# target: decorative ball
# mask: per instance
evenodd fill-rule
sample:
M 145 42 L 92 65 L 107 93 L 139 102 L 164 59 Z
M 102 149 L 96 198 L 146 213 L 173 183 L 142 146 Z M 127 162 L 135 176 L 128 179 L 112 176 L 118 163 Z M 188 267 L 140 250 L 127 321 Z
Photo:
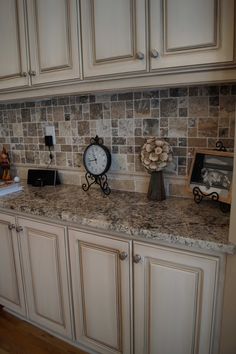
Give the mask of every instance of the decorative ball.
M 20 181 L 20 177 L 19 176 L 15 176 L 14 178 L 14 182 L 17 183 L 21 182 Z
M 141 161 L 144 167 L 150 172 L 159 171 L 166 167 L 168 163 L 172 161 L 172 151 L 171 147 L 168 142 L 164 141 L 165 140 L 160 140 L 155 137 L 151 137 L 145 142 L 141 149 Z

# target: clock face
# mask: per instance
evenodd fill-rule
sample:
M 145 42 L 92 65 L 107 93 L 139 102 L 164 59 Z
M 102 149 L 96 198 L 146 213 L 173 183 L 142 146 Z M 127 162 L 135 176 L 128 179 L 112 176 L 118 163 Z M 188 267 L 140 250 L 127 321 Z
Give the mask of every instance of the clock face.
M 103 146 L 96 144 L 92 144 L 87 147 L 87 148 L 84 153 L 84 164 L 87 171 L 92 174 L 96 176 L 98 176 L 105 173 L 109 168 L 111 163 L 110 153 L 108 149 L 104 146 Z

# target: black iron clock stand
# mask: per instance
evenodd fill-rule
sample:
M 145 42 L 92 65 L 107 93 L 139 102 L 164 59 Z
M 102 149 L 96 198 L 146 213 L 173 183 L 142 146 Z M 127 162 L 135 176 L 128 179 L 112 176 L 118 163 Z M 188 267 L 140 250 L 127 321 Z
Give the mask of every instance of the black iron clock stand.
M 194 187 L 193 190 L 193 194 L 195 203 L 199 204 L 205 196 L 206 197 L 211 198 L 211 200 L 218 202 L 219 202 L 219 206 L 222 212 L 229 212 L 230 210 L 230 205 L 219 201 L 219 194 L 216 192 L 208 193 L 208 194 L 201 191 L 199 187 Z M 227 150 L 223 144 L 222 141 L 217 141 L 216 144 L 216 150 L 221 151 L 227 151 Z
M 98 184 L 105 195 L 109 195 L 111 192 L 111 190 L 108 185 L 106 173 L 98 176 L 94 176 L 88 172 L 85 175 L 86 181 L 87 183 L 82 184 L 82 188 L 84 191 L 88 191 L 92 184 Z
M 107 177 L 106 173 L 110 167 L 111 163 L 111 156 L 110 152 L 107 147 L 103 145 L 103 139 L 98 137 L 97 134 L 95 137 L 90 139 L 90 144 L 86 150 L 85 149 L 84 155 L 85 157 L 86 152 L 86 151 L 90 146 L 94 145 L 98 145 L 105 151 L 107 158 L 107 164 L 105 168 L 101 174 L 97 175 L 90 172 L 86 166 L 85 162 L 85 158 L 84 157 L 84 161 L 85 167 L 87 171 L 85 175 L 86 181 L 87 182 L 82 184 L 82 188 L 84 191 L 88 191 L 93 184 L 97 184 L 99 185 L 101 190 L 104 194 L 106 196 L 110 194 L 111 190 L 108 184 Z

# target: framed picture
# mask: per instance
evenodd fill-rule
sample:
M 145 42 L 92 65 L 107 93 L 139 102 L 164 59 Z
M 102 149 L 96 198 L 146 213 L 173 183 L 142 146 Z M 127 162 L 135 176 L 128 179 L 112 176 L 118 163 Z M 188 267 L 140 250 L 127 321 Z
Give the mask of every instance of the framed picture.
M 209 196 L 218 193 L 218 200 L 224 203 L 231 204 L 232 183 L 233 169 L 233 158 L 234 154 L 230 152 L 210 150 L 204 150 L 196 149 L 194 155 L 190 171 L 188 182 L 188 190 L 193 191 L 194 187 L 198 187 L 203 194 Z

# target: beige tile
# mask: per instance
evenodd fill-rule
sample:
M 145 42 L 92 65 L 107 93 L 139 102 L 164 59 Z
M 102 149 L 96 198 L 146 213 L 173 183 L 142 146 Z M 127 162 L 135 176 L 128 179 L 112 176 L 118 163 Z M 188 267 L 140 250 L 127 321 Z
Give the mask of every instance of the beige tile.
M 123 180 L 116 178 L 118 179 L 109 178 L 109 185 L 111 189 L 117 190 L 134 191 L 135 189 L 134 181 L 129 179 L 121 179 Z
M 55 153 L 56 161 L 56 165 L 59 166 L 65 166 L 63 167 L 67 166 L 67 164 L 66 153 L 64 152 L 57 152 Z
M 188 146 L 191 147 L 203 147 L 203 148 L 207 147 L 207 139 L 205 138 L 189 138 L 188 141 Z
M 199 118 L 198 121 L 198 137 L 216 137 L 218 132 L 218 118 L 213 118 Z
M 185 185 L 176 184 L 174 183 L 170 183 L 169 186 L 169 194 L 170 196 L 174 196 L 181 197 L 179 196 L 186 197 L 191 197 L 191 193 L 187 191 L 187 189 Z
M 197 137 L 197 128 L 188 128 L 188 137 Z
M 111 119 L 116 119 L 125 118 L 126 114 L 125 113 L 125 102 L 111 102 Z
M 53 119 L 56 123 L 58 121 L 63 121 L 64 119 L 64 111 L 63 107 L 53 107 L 53 113 L 52 111 Z
M 187 137 L 187 118 L 180 117 L 178 118 L 169 118 L 169 131 L 168 136 L 171 137 Z
M 192 117 L 207 117 L 208 115 L 208 97 L 189 97 L 189 116 Z
M 59 136 L 63 137 L 72 136 L 71 126 L 71 122 L 70 121 L 67 121 L 63 122 L 59 122 Z
M 227 117 L 232 118 L 235 116 L 235 100 L 236 100 L 235 96 L 220 96 L 220 117 L 225 118 Z
M 136 154 L 135 157 L 135 171 L 138 172 L 146 172 L 146 171 L 141 162 L 140 155 L 141 154 Z
M 18 137 L 23 136 L 23 131 L 22 124 L 20 123 L 14 123 L 13 125 L 12 123 L 13 131 L 13 135 L 14 137 Z

